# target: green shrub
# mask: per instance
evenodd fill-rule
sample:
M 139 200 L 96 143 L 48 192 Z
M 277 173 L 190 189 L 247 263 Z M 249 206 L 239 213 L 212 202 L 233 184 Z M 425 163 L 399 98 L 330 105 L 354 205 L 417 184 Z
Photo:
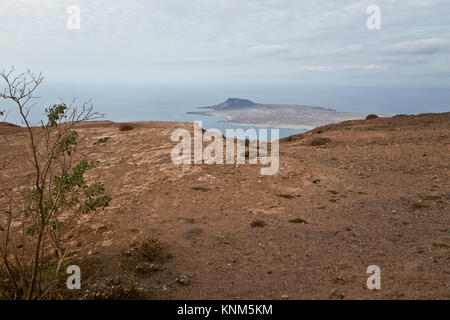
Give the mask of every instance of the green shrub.
M 29 102 L 37 97 L 35 91 L 45 78 L 40 74 L 36 75 L 29 71 L 17 75 L 13 69 L 0 73 L 0 77 L 5 80 L 6 88 L 0 90 L 0 98 L 13 102 L 27 129 L 26 137 L 29 148 L 24 151 L 23 155 L 33 166 L 32 178 L 35 183 L 7 193 L 0 200 L 0 215 L 0 281 L 6 283 L 7 293 L 1 295 L 7 299 L 51 299 L 58 296 L 57 285 L 67 257 L 71 254 L 71 242 L 76 241 L 80 234 L 81 226 L 78 222 L 82 215 L 107 207 L 111 199 L 106 193 L 104 185 L 100 182 L 86 178 L 87 173 L 98 165 L 98 161 L 89 160 L 78 152 L 78 137 L 77 126 L 80 122 L 99 118 L 99 114 L 93 112 L 93 107 L 88 101 L 78 108 L 74 105 L 67 105 L 63 102 L 45 108 L 45 117 L 38 126 L 32 126 Z M 52 256 L 57 259 L 56 264 L 49 265 L 45 258 Z M 7 165 L 16 165 L 20 167 L 22 163 L 8 161 Z M 13 221 L 22 221 L 19 226 L 14 226 Z

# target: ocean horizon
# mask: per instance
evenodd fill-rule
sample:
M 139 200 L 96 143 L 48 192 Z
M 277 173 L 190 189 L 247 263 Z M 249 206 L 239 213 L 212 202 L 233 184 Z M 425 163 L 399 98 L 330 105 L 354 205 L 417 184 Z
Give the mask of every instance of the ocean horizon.
M 450 89 L 420 88 L 341 87 L 278 85 L 274 86 L 264 85 L 243 86 L 239 85 L 208 86 L 196 85 L 98 85 L 56 84 L 44 83 L 38 94 L 41 98 L 35 100 L 36 105 L 32 119 L 37 122 L 42 111 L 48 106 L 63 101 L 70 104 L 75 98 L 75 104 L 79 105 L 86 101 L 91 100 L 96 111 L 105 115 L 103 119 L 118 122 L 149 121 L 163 121 L 186 122 L 202 121 L 203 129 L 217 129 L 224 133 L 226 129 L 232 129 L 241 128 L 245 130 L 249 128 L 262 129 L 266 127 L 238 126 L 222 123 L 223 118 L 219 117 L 186 114 L 190 111 L 196 111 L 196 108 L 218 104 L 231 97 L 236 97 L 248 99 L 258 103 L 318 106 L 344 112 L 370 113 L 387 115 L 404 114 L 437 113 L 450 111 Z M 7 121 L 21 126 L 20 120 L 14 106 L 1 102 L 0 107 L 8 112 Z M 280 128 L 280 138 L 307 131 L 311 128 Z

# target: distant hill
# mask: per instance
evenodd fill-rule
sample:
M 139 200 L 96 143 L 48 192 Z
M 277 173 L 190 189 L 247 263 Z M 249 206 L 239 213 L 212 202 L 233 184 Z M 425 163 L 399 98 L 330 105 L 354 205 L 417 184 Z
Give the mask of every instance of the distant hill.
M 246 99 L 234 98 L 229 98 L 224 102 L 217 105 L 205 107 L 203 108 L 208 108 L 216 110 L 222 110 L 239 109 L 249 107 L 254 107 L 260 105 L 260 104 L 255 103 L 250 100 Z
M 0 122 L 0 127 L 3 128 L 7 128 L 20 127 L 16 125 L 11 123 L 5 122 Z

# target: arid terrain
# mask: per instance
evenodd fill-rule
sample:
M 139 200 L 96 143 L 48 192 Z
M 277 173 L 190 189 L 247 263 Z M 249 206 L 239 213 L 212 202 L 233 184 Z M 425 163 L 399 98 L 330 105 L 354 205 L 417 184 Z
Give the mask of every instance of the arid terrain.
M 280 141 L 280 170 L 275 176 L 260 176 L 260 165 L 174 165 L 170 156 L 174 143 L 170 141 L 171 132 L 177 128 L 194 129 L 189 123 L 149 122 L 129 123 L 131 130 L 119 131 L 119 124 L 107 121 L 84 123 L 79 127 L 80 141 L 79 150 L 94 160 L 101 160 L 100 167 L 90 172 L 90 177 L 102 181 L 112 199 L 110 208 L 87 216 L 80 239 L 74 246 L 74 254 L 69 258 L 81 265 L 83 290 L 103 278 L 132 274 L 144 289 L 144 297 L 150 299 L 450 299 L 450 113 L 348 121 L 324 126 Z M 15 162 L 2 173 L 2 181 L 13 188 L 31 183 L 33 170 L 20 152 L 25 136 L 25 129 L 2 123 L 0 127 L 0 134 L 8 139 L 10 146 L 1 145 L 1 152 L 15 157 Z M 146 240 L 150 236 L 161 242 L 161 251 L 150 265 L 134 261 L 130 243 Z M 377 264 L 381 269 L 381 290 L 368 290 L 366 268 Z

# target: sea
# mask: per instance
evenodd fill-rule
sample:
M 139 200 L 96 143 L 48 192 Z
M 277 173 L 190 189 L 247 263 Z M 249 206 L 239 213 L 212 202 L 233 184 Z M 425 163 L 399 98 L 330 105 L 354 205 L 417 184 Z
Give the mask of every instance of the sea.
M 317 106 L 334 109 L 338 111 L 381 114 L 386 115 L 450 112 L 450 88 L 356 87 L 330 87 L 295 85 L 221 85 L 141 84 L 89 84 L 49 83 L 44 82 L 38 90 L 39 99 L 34 99 L 35 106 L 31 112 L 33 122 L 42 119 L 42 111 L 50 105 L 63 101 L 67 103 L 74 101 L 78 106 L 89 99 L 94 105 L 95 111 L 104 114 L 104 119 L 116 122 L 147 121 L 164 121 L 187 122 L 201 121 L 204 129 L 215 129 L 225 134 L 227 129 L 236 129 L 236 126 L 222 123 L 220 117 L 195 115 L 188 115 L 188 111 L 196 111 L 196 108 L 219 104 L 229 98 L 249 99 L 257 103 Z M 7 110 L 7 121 L 21 126 L 19 115 L 13 105 L 0 100 L 0 110 Z M 307 131 L 307 128 L 278 128 L 280 138 Z M 259 127 L 255 130 L 268 129 L 270 138 L 270 128 Z M 238 126 L 244 130 L 253 128 Z

